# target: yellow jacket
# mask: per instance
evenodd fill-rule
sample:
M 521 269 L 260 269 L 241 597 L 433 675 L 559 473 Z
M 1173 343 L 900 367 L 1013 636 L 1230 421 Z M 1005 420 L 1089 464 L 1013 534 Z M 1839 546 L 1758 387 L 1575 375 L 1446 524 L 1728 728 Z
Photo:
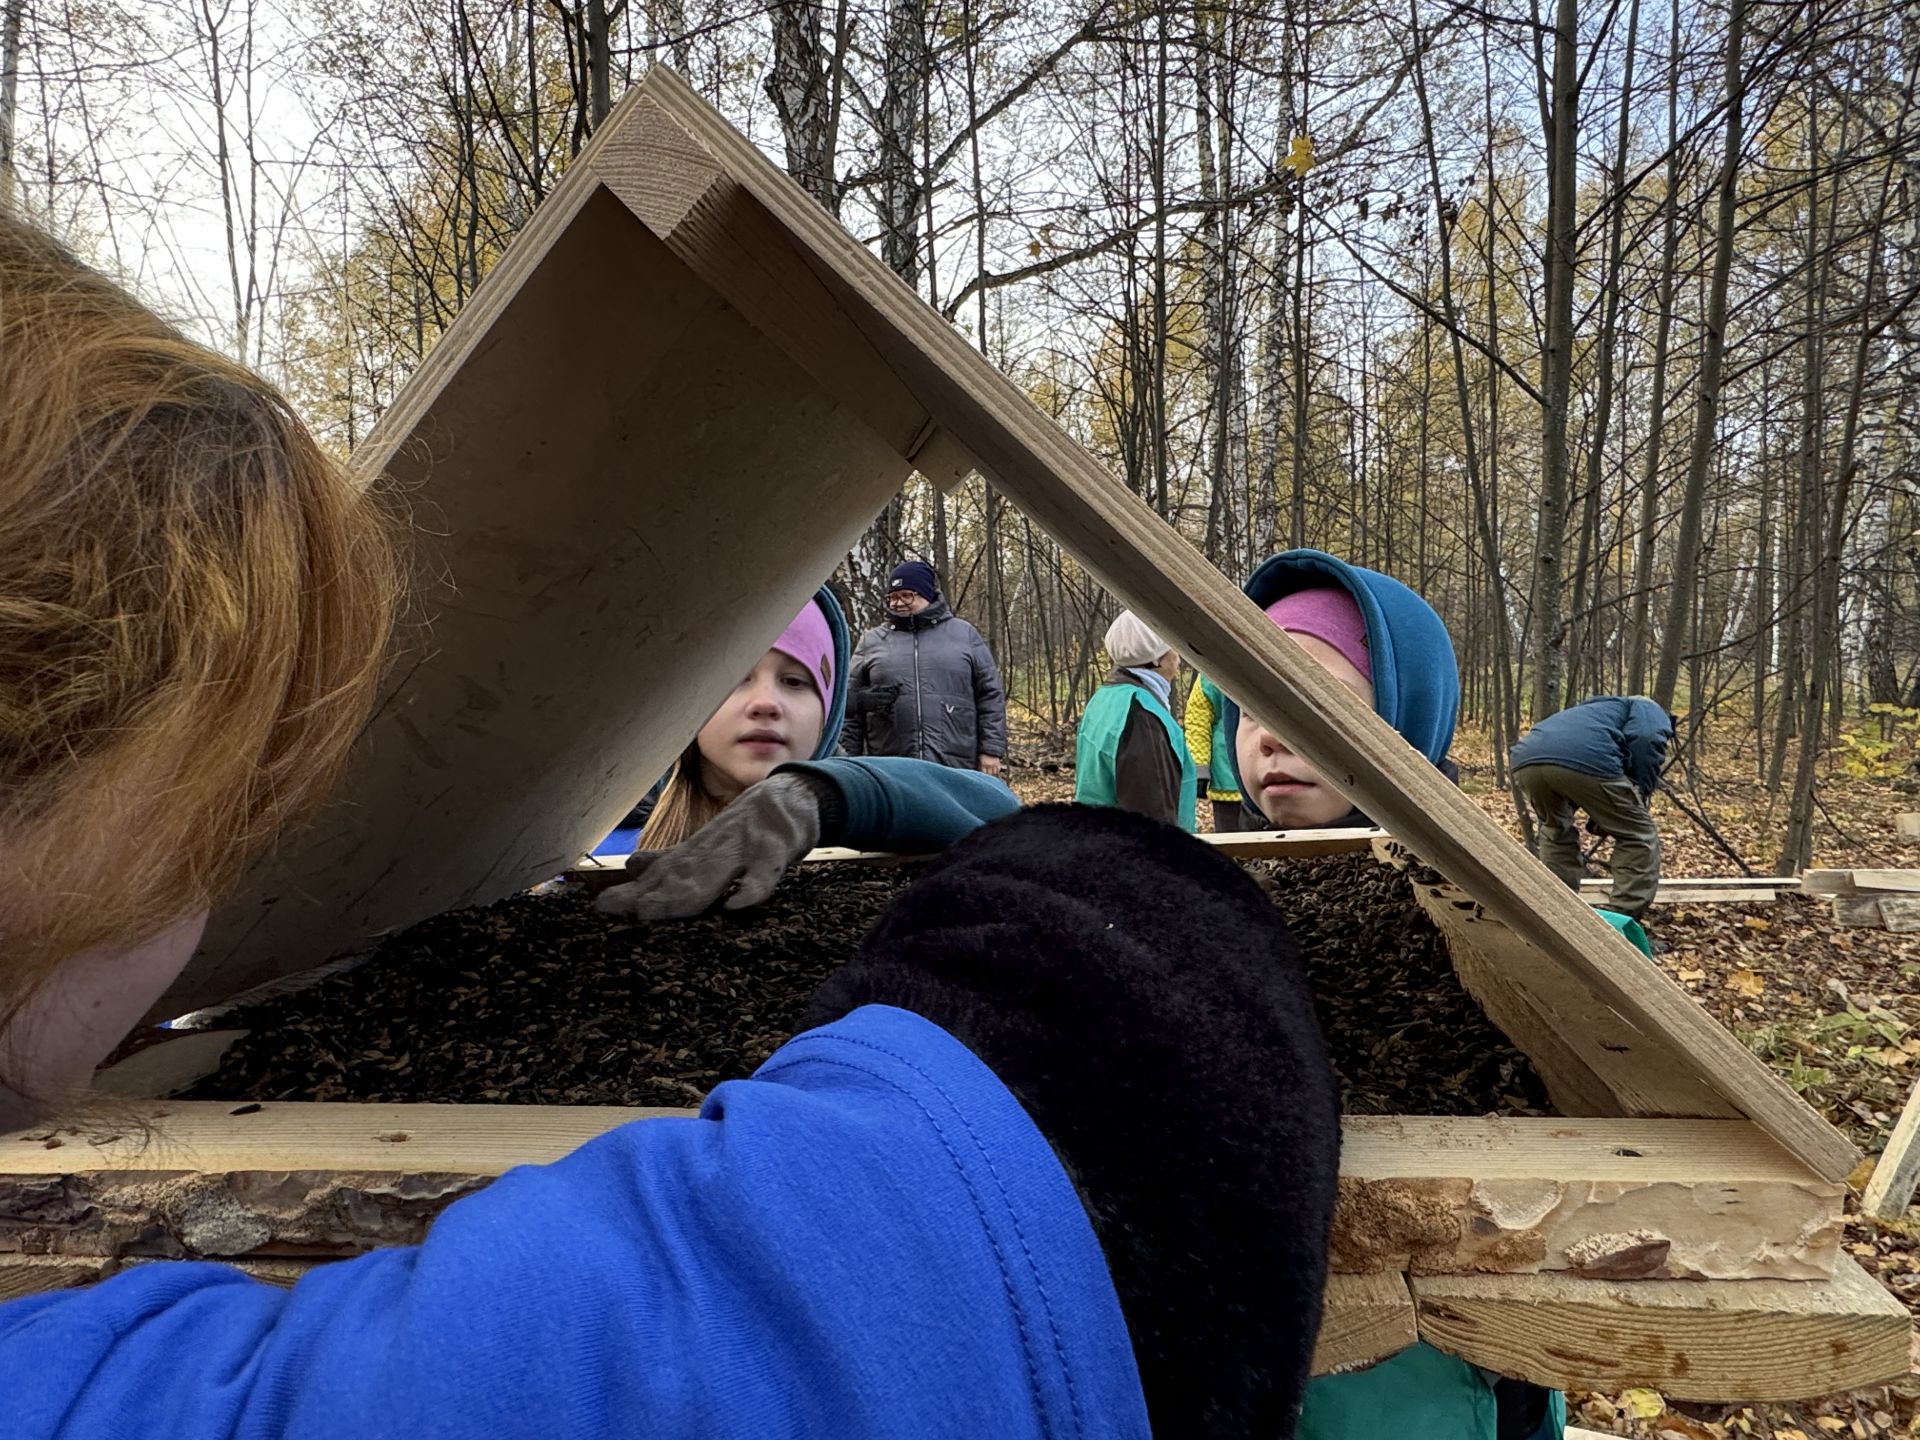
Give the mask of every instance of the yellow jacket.
M 1224 733 L 1225 704 L 1217 688 L 1203 677 L 1192 685 L 1185 709 L 1183 727 L 1195 766 L 1207 783 L 1206 796 L 1211 801 L 1237 804 L 1241 799 L 1232 749 L 1234 738 Z M 1223 751 L 1217 764 L 1214 758 L 1217 750 Z

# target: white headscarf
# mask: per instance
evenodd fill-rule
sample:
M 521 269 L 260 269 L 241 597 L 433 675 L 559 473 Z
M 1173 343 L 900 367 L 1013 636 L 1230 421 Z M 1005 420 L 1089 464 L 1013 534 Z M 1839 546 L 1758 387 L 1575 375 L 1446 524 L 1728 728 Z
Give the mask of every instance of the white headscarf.
M 1110 625 L 1105 636 L 1105 647 L 1116 668 L 1151 667 L 1172 648 L 1154 630 L 1130 611 L 1122 611 Z

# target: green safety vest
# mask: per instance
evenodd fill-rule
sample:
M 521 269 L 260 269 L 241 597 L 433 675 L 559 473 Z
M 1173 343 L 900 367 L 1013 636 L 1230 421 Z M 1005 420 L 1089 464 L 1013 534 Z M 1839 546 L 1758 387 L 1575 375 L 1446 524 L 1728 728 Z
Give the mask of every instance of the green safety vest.
M 1076 803 L 1113 807 L 1117 804 L 1116 756 L 1133 704 L 1137 703 L 1161 722 L 1182 769 L 1176 811 L 1180 825 L 1191 834 L 1196 828 L 1196 769 L 1181 726 L 1157 696 L 1143 685 L 1129 681 L 1108 683 L 1097 690 L 1082 715 L 1076 742 Z
M 1383 1361 L 1354 1373 L 1318 1377 L 1309 1382 L 1295 1440 L 1378 1440 L 1382 1437 L 1428 1440 L 1496 1440 L 1499 1415 L 1490 1374 L 1420 1342 Z M 1550 1398 L 1547 1416 L 1532 1440 L 1560 1440 L 1566 1423 L 1565 1397 L 1556 1392 Z

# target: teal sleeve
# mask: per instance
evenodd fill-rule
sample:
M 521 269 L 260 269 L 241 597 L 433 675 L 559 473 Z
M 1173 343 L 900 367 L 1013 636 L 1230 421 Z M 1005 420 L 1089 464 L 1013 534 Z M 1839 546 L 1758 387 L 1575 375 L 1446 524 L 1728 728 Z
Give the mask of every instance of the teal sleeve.
M 780 768 L 809 773 L 833 783 L 843 799 L 845 814 L 841 833 L 830 841 L 857 849 L 899 853 L 923 853 L 949 846 L 986 822 L 1017 812 L 1021 803 L 1004 782 L 984 774 L 908 757 L 837 757 Z

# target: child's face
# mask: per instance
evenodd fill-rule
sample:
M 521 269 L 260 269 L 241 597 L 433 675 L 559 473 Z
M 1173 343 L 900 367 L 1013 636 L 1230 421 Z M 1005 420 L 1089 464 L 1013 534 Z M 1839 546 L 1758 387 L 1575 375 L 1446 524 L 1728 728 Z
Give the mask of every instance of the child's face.
M 769 651 L 708 721 L 698 735 L 705 785 L 716 799 L 729 800 L 766 777 L 780 764 L 810 759 L 817 747 L 824 725 L 824 705 L 811 672 L 782 651 Z
M 1276 829 L 1322 828 L 1347 815 L 1353 803 L 1290 750 L 1284 743 L 1243 709 L 1236 738 L 1236 757 L 1243 791 Z M 1372 707 L 1374 699 L 1373 683 L 1332 646 L 1314 636 L 1289 632 L 1289 637 L 1302 647 L 1318 664 Z

